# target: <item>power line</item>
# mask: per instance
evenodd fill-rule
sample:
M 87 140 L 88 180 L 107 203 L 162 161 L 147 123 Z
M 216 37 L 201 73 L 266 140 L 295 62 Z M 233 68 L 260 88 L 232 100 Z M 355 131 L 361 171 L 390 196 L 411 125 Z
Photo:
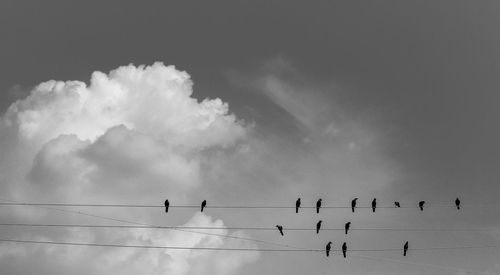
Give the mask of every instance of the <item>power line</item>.
M 208 230 L 243 230 L 266 231 L 276 231 L 276 227 L 214 227 L 192 226 L 171 226 L 127 225 L 101 225 L 79 224 L 43 224 L 21 223 L 0 223 L 0 226 L 34 227 L 52 227 L 85 228 L 116 228 L 139 229 L 185 229 Z M 500 231 L 500 228 L 496 229 L 447 229 L 439 228 L 435 229 L 429 228 L 350 228 L 349 231 L 402 231 L 441 232 L 454 232 L 485 231 Z M 311 228 L 286 228 L 285 226 L 284 231 L 314 231 L 317 229 Z M 345 228 L 322 228 L 321 231 L 345 231 Z
M 171 230 L 191 233 L 212 236 L 249 241 L 271 245 L 276 246 L 293 248 L 297 249 L 302 247 L 299 247 L 268 241 L 258 239 L 242 237 L 232 235 L 224 234 L 210 233 L 177 228 L 168 228 Z M 72 213 L 102 219 L 114 221 L 142 226 L 157 227 L 154 225 L 148 224 L 135 222 L 122 219 L 118 219 L 99 215 L 92 214 L 84 212 L 66 209 L 61 209 L 52 207 L 48 207 L 39 205 L 31 205 L 38 208 L 58 211 L 63 212 Z M 11 200 L 7 200 L 12 202 L 13 203 L 18 203 Z M 4 199 L 0 198 L 0 200 L 7 201 Z
M 234 248 L 212 247 L 197 247 L 175 246 L 164 246 L 142 245 L 107 244 L 97 243 L 64 242 L 50 241 L 22 240 L 18 239 L 0 239 L 0 242 L 27 243 L 36 244 L 46 244 L 63 245 L 84 246 L 110 247 L 125 248 L 136 248 L 159 249 L 184 250 L 208 250 L 231 251 L 251 251 L 274 252 L 324 252 L 324 249 L 306 249 L 302 248 L 292 249 L 276 249 L 254 248 Z M 500 248 L 500 245 L 484 245 L 482 246 L 466 246 L 444 247 L 411 248 L 407 250 L 416 251 L 445 250 L 477 249 L 484 249 L 482 248 L 495 249 Z M 402 251 L 402 248 L 387 248 L 383 249 L 350 249 L 347 251 L 358 252 L 370 252 L 393 251 Z M 340 252 L 340 249 L 332 249 L 333 252 Z
M 165 205 L 155 204 L 97 204 L 75 203 L 42 203 L 20 202 L 0 202 L 0 206 L 51 206 L 74 207 L 103 207 L 126 208 L 165 208 Z M 205 209 L 295 209 L 295 206 L 276 206 L 234 205 L 217 205 L 213 206 L 207 205 Z M 378 206 L 375 208 L 390 209 L 416 209 L 420 208 L 416 205 L 414 206 L 403 206 L 399 207 L 391 206 Z M 431 204 L 424 207 L 427 208 L 456 208 L 456 206 L 451 204 Z M 170 205 L 169 208 L 192 208 L 199 209 L 201 205 Z M 476 207 L 485 207 L 489 206 L 500 205 L 500 203 L 494 203 L 490 204 L 477 204 L 461 205 L 461 207 L 473 206 Z M 322 206 L 321 209 L 351 209 L 351 206 Z M 365 209 L 371 209 L 373 206 L 357 206 L 354 208 Z M 307 209 L 315 209 L 317 206 L 300 206 L 300 208 Z
M 37 244 L 47 244 L 62 245 L 85 246 L 110 247 L 123 248 L 134 248 L 157 249 L 184 250 L 207 250 L 230 251 L 255 251 L 278 252 L 317 252 L 321 250 L 303 249 L 276 249 L 254 248 L 232 248 L 210 247 L 193 247 L 171 246 L 162 246 L 140 245 L 132 245 L 112 244 L 90 243 L 65 242 L 45 241 L 25 240 L 11 239 L 0 239 L 0 242 L 28 243 Z

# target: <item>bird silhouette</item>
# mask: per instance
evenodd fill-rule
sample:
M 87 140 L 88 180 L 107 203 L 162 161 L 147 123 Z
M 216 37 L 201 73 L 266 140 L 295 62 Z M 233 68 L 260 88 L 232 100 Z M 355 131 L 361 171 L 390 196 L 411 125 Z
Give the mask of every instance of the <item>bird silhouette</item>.
M 404 245 L 403 251 L 403 255 L 406 256 L 408 248 L 408 241 L 406 241 L 406 243 Z
M 331 241 L 327 243 L 326 248 L 326 255 L 328 258 L 330 253 L 331 247 L 332 242 Z
M 346 258 L 347 249 L 347 245 L 345 241 L 342 246 L 343 257 Z
M 323 220 L 319 220 L 317 224 L 316 225 L 316 231 L 318 235 L 319 233 L 319 231 L 321 227 L 322 221 Z
M 422 212 L 424 207 L 425 201 L 420 201 L 419 203 L 419 207 Z
M 400 206 L 400 202 L 396 201 L 394 203 L 395 207 L 399 208 Z
M 355 211 L 356 203 L 358 199 L 359 198 L 354 198 L 351 202 L 351 206 L 353 214 Z
M 167 198 L 164 203 L 165 208 L 165 212 L 168 213 L 169 207 L 169 201 Z
M 348 234 L 348 232 L 350 228 L 351 222 L 347 222 L 345 225 L 345 234 Z
M 377 201 L 376 203 L 376 198 L 373 199 L 371 205 L 372 203 L 372 211 L 375 212 Z
M 317 201 L 316 206 L 316 212 L 319 213 L 319 209 L 321 208 L 322 199 L 321 198 Z
M 455 203 L 457 210 L 460 210 L 460 206 L 461 202 L 459 198 L 457 197 L 455 201 Z
M 296 202 L 296 208 L 295 206 L 296 212 L 297 214 L 298 212 L 299 207 L 300 209 L 301 204 L 301 200 L 299 197 Z
M 202 213 L 207 204 L 206 200 L 204 200 L 201 204 L 201 211 Z
M 284 236 L 283 230 L 283 226 L 279 225 L 276 225 L 276 226 L 278 229 L 281 235 Z

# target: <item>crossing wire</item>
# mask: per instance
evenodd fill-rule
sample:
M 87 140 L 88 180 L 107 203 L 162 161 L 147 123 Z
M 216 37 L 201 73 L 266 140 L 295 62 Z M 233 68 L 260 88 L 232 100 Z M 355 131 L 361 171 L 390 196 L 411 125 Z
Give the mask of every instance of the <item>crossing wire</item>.
M 103 225 L 81 224 L 43 224 L 21 223 L 0 223 L 0 226 L 29 227 L 52 227 L 85 228 L 114 228 L 137 229 L 184 229 L 207 230 L 244 230 L 267 231 L 277 231 L 276 227 L 215 227 L 193 226 L 159 226 L 137 225 Z M 482 229 L 472 229 L 474 228 L 465 229 L 421 228 L 350 228 L 349 231 L 401 231 L 405 232 L 409 231 L 411 232 L 415 231 L 428 232 L 462 232 L 477 231 L 481 232 L 494 231 L 500 231 L 500 228 Z M 284 231 L 316 231 L 316 228 L 288 228 L 284 227 Z M 345 231 L 345 228 L 322 228 L 321 231 Z
M 255 248 L 233 248 L 211 247 L 197 247 L 175 246 L 164 246 L 142 245 L 107 244 L 99 243 L 64 242 L 52 241 L 27 240 L 17 239 L 8 239 L 0 238 L 0 242 L 24 243 L 39 244 L 67 245 L 80 246 L 114 247 L 117 248 L 133 248 L 156 249 L 186 250 L 208 250 L 231 251 L 250 251 L 273 252 L 324 252 L 324 249 L 306 249 L 302 248 L 292 249 L 277 249 Z M 500 245 L 484 245 L 480 246 L 466 246 L 444 247 L 410 248 L 409 251 L 451 250 L 472 249 L 484 249 L 482 248 L 495 249 L 500 248 Z M 394 251 L 402 251 L 402 248 L 387 248 L 383 249 L 350 249 L 347 251 L 358 252 L 371 252 Z M 331 252 L 340 252 L 340 249 L 332 249 Z
M 0 206 L 50 206 L 73 207 L 103 207 L 126 208 L 165 208 L 165 206 L 160 204 L 98 204 L 76 203 L 43 203 L 21 202 L 0 202 Z M 237 205 L 216 205 L 212 206 L 208 205 L 204 209 L 295 209 L 295 206 L 279 206 Z M 382 205 L 375 208 L 390 209 L 418 209 L 419 205 L 406 206 L 404 205 L 400 207 Z M 452 204 L 429 204 L 423 207 L 426 208 L 456 208 L 456 206 Z M 486 207 L 500 205 L 500 203 L 491 203 L 489 204 L 474 204 L 462 205 L 459 207 Z M 192 208 L 199 209 L 201 205 L 170 205 L 169 208 Z M 351 206 L 321 206 L 320 209 L 351 209 Z M 300 206 L 299 209 L 313 209 L 317 206 Z M 354 208 L 365 209 L 369 209 L 373 207 L 369 206 L 357 206 Z
M 203 232 L 177 228 L 168 228 L 171 230 L 191 233 L 211 236 L 215 236 L 225 238 L 236 239 L 255 242 L 270 245 L 284 247 L 300 249 L 300 247 L 268 241 L 252 238 L 241 237 L 232 235 Z M 114 221 L 124 223 L 132 224 L 140 226 L 157 227 L 156 225 L 135 222 L 122 219 L 118 219 L 104 216 L 87 213 L 85 212 L 66 209 L 63 209 L 38 205 L 32 205 L 35 207 L 45 209 L 58 211 L 62 212 L 71 213 L 102 219 Z M 13 203 L 18 203 L 11 200 L 7 200 Z M 0 198 L 0 200 L 5 200 L 7 199 Z

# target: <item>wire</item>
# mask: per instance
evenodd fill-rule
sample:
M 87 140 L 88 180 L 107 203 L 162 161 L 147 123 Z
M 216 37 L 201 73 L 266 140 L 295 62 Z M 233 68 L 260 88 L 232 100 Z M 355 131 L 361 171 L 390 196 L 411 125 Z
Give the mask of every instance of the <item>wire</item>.
M 225 234 L 221 234 L 202 232 L 189 230 L 185 229 L 175 228 L 168 228 L 171 230 L 186 232 L 205 235 L 214 236 L 225 238 L 236 239 L 248 241 L 252 241 L 254 242 L 283 247 L 296 248 L 302 248 L 295 246 L 289 245 L 272 242 L 258 239 L 242 237 Z M 49 207 L 37 205 L 31 205 L 38 208 L 58 211 L 63 212 L 72 213 L 102 219 L 115 221 L 123 223 L 133 224 L 141 226 L 158 227 L 150 224 L 141 223 L 120 219 L 97 215 L 79 211 Z M 0 198 L 1 200 L 7 200 L 5 199 Z M 6 201 L 12 201 L 13 200 L 8 200 Z
M 174 246 L 163 246 L 141 245 L 106 244 L 98 243 L 63 242 L 49 241 L 24 240 L 14 239 L 0 239 L 0 242 L 26 243 L 41 244 L 71 245 L 80 246 L 90 246 L 111 247 L 134 248 L 168 249 L 177 250 L 211 250 L 234 251 L 252 251 L 275 252 L 324 252 L 324 249 L 305 249 L 301 248 L 295 249 L 274 249 L 252 248 L 232 248 L 210 247 L 196 247 Z M 490 249 L 500 248 L 500 245 L 488 245 L 484 246 L 467 246 L 445 247 L 412 248 L 407 249 L 413 251 L 445 250 L 475 249 L 488 248 Z M 347 251 L 358 252 L 370 252 L 393 251 L 402 251 L 402 248 L 388 248 L 384 249 L 350 249 Z M 333 252 L 340 252 L 340 249 L 332 249 Z
M 36 227 L 62 227 L 85 228 L 119 228 L 142 229 L 187 229 L 210 230 L 244 230 L 267 231 L 277 231 L 276 227 L 213 227 L 191 226 L 156 226 L 138 225 L 134 226 L 130 225 L 100 225 L 78 224 L 42 224 L 20 223 L 0 223 L 0 226 Z M 494 229 L 427 229 L 419 228 L 421 229 L 399 228 L 352 228 L 348 231 L 421 231 L 425 232 L 427 231 L 431 232 L 470 231 L 500 231 L 500 228 Z M 311 228 L 284 228 L 284 231 L 314 231 L 317 229 Z M 345 231 L 345 228 L 322 228 L 321 231 Z
M 27 240 L 5 239 L 0 239 L 0 242 L 28 243 L 37 244 L 48 244 L 63 245 L 86 246 L 109 247 L 132 248 L 162 249 L 181 250 L 207 250 L 230 251 L 255 251 L 278 252 L 317 252 L 321 250 L 301 249 L 275 249 L 253 248 L 231 248 L 209 247 L 193 247 L 171 246 L 162 246 L 140 245 L 133 245 L 111 244 L 89 243 L 66 242 L 44 241 Z
M 16 202 L 0 202 L 0 206 L 53 206 L 76 207 L 103 207 L 126 208 L 165 208 L 165 205 L 147 204 L 96 204 L 74 203 L 46 203 Z M 206 206 L 205 209 L 295 209 L 295 206 L 252 206 L 236 205 L 232 206 L 228 205 L 224 206 L 219 206 Z M 456 208 L 456 205 L 446 204 L 435 204 L 431 205 L 426 205 L 425 208 Z M 170 205 L 169 208 L 200 208 L 200 205 Z M 322 206 L 321 209 L 351 209 L 351 206 Z M 492 204 L 485 204 L 467 205 L 470 206 L 487 206 L 500 205 L 500 203 L 494 203 Z M 375 208 L 390 209 L 399 209 L 393 206 L 378 206 Z M 398 208 L 409 209 L 418 209 L 418 206 L 402 206 Z M 357 206 L 354 208 L 366 209 L 373 208 L 370 206 Z M 299 208 L 312 209 L 317 208 L 314 206 L 302 206 Z

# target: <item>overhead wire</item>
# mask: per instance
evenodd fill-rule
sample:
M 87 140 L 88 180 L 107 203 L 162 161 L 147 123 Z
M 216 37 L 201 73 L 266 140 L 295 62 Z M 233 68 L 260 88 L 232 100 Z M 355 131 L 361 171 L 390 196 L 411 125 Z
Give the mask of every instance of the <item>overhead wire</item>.
M 210 250 L 233 251 L 252 251 L 275 252 L 324 252 L 324 249 L 307 249 L 303 248 L 289 249 L 278 249 L 256 248 L 237 248 L 215 247 L 198 247 L 176 246 L 165 246 L 143 245 L 108 244 L 98 243 L 67 242 L 53 241 L 28 240 L 16 239 L 10 239 L 0 238 L 0 242 L 26 243 L 39 244 L 71 245 L 80 246 L 91 246 L 110 247 L 133 248 L 167 249 L 178 250 Z M 495 249 L 500 248 L 500 245 L 484 245 L 480 246 L 465 246 L 443 247 L 432 247 L 410 248 L 409 251 L 419 251 L 442 250 L 478 249 L 488 248 L 489 249 Z M 394 251 L 402 251 L 402 248 L 386 248 L 384 249 L 349 249 L 350 252 L 371 252 Z M 340 249 L 332 249 L 333 252 L 340 252 Z
M 165 206 L 160 204 L 101 204 L 79 203 L 45 203 L 23 202 L 0 202 L 0 206 L 51 206 L 74 207 L 103 207 L 126 208 L 165 208 Z M 205 209 L 294 209 L 297 207 L 292 206 L 248 205 L 212 205 L 214 206 L 207 205 Z M 435 203 L 426 205 L 425 208 L 456 208 L 454 204 Z M 382 205 L 375 208 L 390 209 L 419 209 L 418 205 L 406 206 L 404 205 L 400 207 Z M 500 203 L 490 203 L 488 204 L 474 204 L 462 205 L 459 207 L 484 207 L 500 205 Z M 201 205 L 170 205 L 169 208 L 193 208 L 198 209 Z M 351 209 L 351 206 L 340 206 L 321 206 L 321 209 Z M 300 206 L 301 209 L 315 209 L 317 206 Z M 354 208 L 365 209 L 371 209 L 373 206 L 357 206 Z
M 217 227 L 195 226 L 160 226 L 138 225 L 104 225 L 82 224 L 44 224 L 22 223 L 0 223 L 0 226 L 34 227 L 65 227 L 88 228 L 116 228 L 139 229 L 185 229 L 208 230 L 244 230 L 267 231 L 276 231 L 276 227 Z M 476 231 L 481 232 L 496 231 L 500 231 L 500 228 L 478 229 L 469 228 L 467 229 L 455 229 L 433 228 L 350 228 L 349 231 L 400 231 L 407 232 L 405 231 L 438 232 L 461 232 Z M 311 228 L 286 228 L 285 226 L 284 231 L 314 231 L 317 229 Z M 321 231 L 345 231 L 345 228 L 322 228 Z
M 225 238 L 236 239 L 240 240 L 251 241 L 264 244 L 276 246 L 294 248 L 302 248 L 300 247 L 284 244 L 263 240 L 252 238 L 243 237 L 225 234 L 210 233 L 178 228 L 168 228 L 171 230 L 183 232 L 189 232 L 189 233 L 220 237 Z M 38 208 L 58 211 L 63 212 L 72 213 L 102 219 L 114 221 L 124 223 L 132 224 L 140 226 L 148 226 L 153 228 L 158 226 L 149 224 L 131 221 L 98 215 L 87 213 L 85 212 L 66 209 L 61 209 L 52 207 L 48 207 L 39 205 L 31 205 Z M 1 198 L 0 200 L 7 200 Z M 6 201 L 12 201 L 11 199 Z

